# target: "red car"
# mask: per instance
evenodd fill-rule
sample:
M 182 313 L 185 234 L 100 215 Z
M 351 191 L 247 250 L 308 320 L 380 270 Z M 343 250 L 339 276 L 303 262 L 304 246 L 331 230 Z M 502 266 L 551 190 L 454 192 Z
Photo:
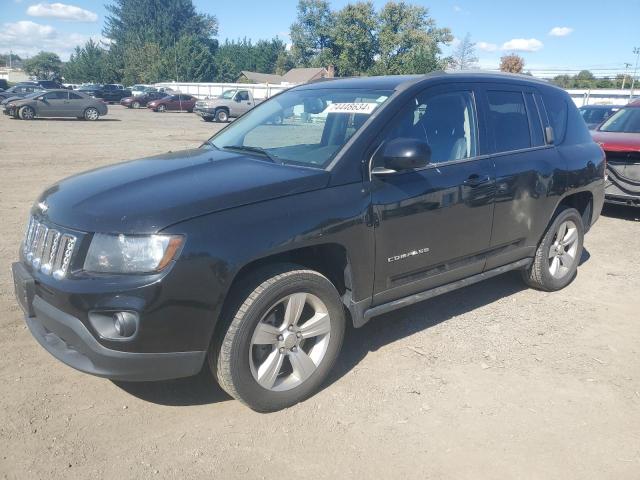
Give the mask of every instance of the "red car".
M 147 103 L 147 108 L 157 112 L 171 111 L 183 111 L 192 112 L 194 108 L 197 99 L 191 95 L 181 94 L 176 94 L 172 95 L 169 95 L 163 98 L 156 100 Z
M 608 119 L 592 133 L 594 140 L 600 144 L 606 154 L 607 162 L 607 176 L 605 188 L 605 201 L 620 204 L 640 207 L 640 100 L 637 100 L 622 108 Z

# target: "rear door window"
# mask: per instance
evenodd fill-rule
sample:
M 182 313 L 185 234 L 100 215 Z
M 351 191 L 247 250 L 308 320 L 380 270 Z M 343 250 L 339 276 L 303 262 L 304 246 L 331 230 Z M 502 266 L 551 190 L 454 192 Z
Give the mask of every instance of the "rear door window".
M 497 153 L 525 149 L 532 146 L 528 117 L 523 93 L 519 91 L 497 91 L 487 91 L 487 97 L 489 109 L 489 116 L 490 128 L 492 132 L 492 152 Z
M 46 100 L 67 100 L 68 98 L 68 93 L 66 92 L 54 91 L 55 92 L 50 92 L 45 95 Z
M 563 92 L 554 90 L 550 90 L 544 93 L 544 103 L 549 119 L 550 124 L 554 132 L 554 143 L 559 144 L 564 140 L 567 124 L 568 106 Z

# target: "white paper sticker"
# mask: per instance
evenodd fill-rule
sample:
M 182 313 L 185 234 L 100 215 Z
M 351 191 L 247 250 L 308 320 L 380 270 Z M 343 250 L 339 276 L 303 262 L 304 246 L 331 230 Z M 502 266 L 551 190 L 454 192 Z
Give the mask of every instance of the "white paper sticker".
M 352 113 L 367 114 L 371 114 L 378 105 L 379 104 L 373 103 L 334 103 L 329 105 L 325 112 L 330 113 Z

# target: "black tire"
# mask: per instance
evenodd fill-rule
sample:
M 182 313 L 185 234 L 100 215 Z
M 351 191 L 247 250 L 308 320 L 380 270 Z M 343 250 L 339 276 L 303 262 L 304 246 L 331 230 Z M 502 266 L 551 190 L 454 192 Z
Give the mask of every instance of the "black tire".
M 141 105 L 139 101 L 135 101 L 131 103 L 130 108 L 139 109 Z
M 211 117 L 206 117 L 204 116 L 202 117 L 203 121 L 208 122 L 212 122 L 213 120 L 213 118 Z
M 230 299 L 230 306 L 223 315 L 221 327 L 212 342 L 208 357 L 209 365 L 220 386 L 233 397 L 259 412 L 268 412 L 283 409 L 304 400 L 316 392 L 329 373 L 339 353 L 344 336 L 345 322 L 344 308 L 340 297 L 335 287 L 326 277 L 315 271 L 294 264 L 283 264 L 254 272 L 237 291 L 235 299 Z M 321 300 L 327 308 L 330 325 L 330 333 L 326 351 L 313 373 L 302 383 L 288 390 L 276 391 L 268 389 L 259 384 L 251 370 L 250 357 L 254 332 L 258 324 L 280 299 L 296 293 L 310 294 Z
M 156 112 L 164 113 L 166 110 L 166 106 L 162 104 L 155 109 Z
M 227 111 L 223 109 L 218 109 L 215 114 L 215 118 L 217 122 L 224 123 L 228 122 L 229 118 L 229 115 Z
M 28 106 L 24 106 L 19 109 L 18 114 L 19 118 L 23 120 L 32 120 L 34 119 L 36 115 L 35 111 L 32 107 Z
M 576 209 L 567 207 L 559 211 L 547 229 L 539 245 L 532 263 L 530 266 L 522 271 L 522 276 L 525 283 L 529 286 L 536 289 L 546 291 L 557 291 L 567 286 L 575 278 L 582 253 L 584 238 L 584 226 L 582 221 L 582 217 Z M 573 222 L 576 228 L 577 240 L 576 251 L 573 259 L 566 272 L 559 278 L 553 275 L 551 271 L 550 260 L 553 254 L 552 248 L 556 248 L 555 242 L 558 234 L 558 229 L 566 222 Z

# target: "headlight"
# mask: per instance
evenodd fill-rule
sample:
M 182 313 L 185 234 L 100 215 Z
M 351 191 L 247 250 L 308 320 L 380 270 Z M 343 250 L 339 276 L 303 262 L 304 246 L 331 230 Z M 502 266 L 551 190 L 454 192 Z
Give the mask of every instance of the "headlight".
M 96 233 L 93 237 L 84 264 L 84 270 L 89 272 L 130 274 L 151 273 L 161 271 L 174 259 L 182 244 L 184 237 L 180 235 L 165 235 L 161 234 L 153 235 L 112 235 Z

